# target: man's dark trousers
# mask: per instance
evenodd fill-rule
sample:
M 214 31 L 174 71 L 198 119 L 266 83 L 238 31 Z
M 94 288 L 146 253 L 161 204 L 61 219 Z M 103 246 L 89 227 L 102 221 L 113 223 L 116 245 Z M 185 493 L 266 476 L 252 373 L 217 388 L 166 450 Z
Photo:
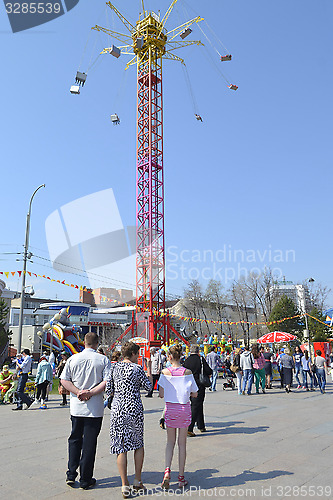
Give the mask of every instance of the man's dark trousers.
M 80 484 L 85 486 L 89 484 L 93 476 L 94 465 L 97 445 L 97 439 L 101 429 L 103 417 L 87 417 L 71 416 L 72 426 L 72 431 L 68 440 L 69 450 L 69 455 L 67 477 L 68 479 L 75 480 L 78 467 L 80 467 Z
M 22 409 L 23 403 L 25 403 L 29 406 L 31 405 L 32 401 L 24 392 L 25 386 L 28 378 L 28 374 L 27 373 L 23 373 L 19 378 L 19 380 L 17 390 L 17 396 L 18 398 L 17 407 Z
M 203 408 L 203 404 L 205 397 L 205 387 L 202 385 L 198 385 L 198 393 L 197 398 L 191 397 L 191 422 L 187 430 L 193 432 L 194 425 L 197 423 L 197 426 L 199 430 L 205 429 L 204 417 Z
M 148 392 L 148 396 L 152 396 L 153 395 L 153 391 L 156 383 L 158 382 L 160 375 L 161 374 L 152 374 L 153 383 L 151 391 Z

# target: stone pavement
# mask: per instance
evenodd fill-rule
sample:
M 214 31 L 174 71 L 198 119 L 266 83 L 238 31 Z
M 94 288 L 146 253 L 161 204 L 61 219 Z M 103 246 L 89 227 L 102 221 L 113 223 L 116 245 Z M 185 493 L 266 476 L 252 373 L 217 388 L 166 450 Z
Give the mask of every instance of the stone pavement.
M 188 439 L 188 452 L 186 474 L 189 484 L 184 493 L 177 489 L 177 454 L 172 469 L 172 483 L 169 492 L 164 493 L 159 487 L 163 475 L 166 432 L 159 429 L 159 420 L 164 403 L 155 395 L 152 399 L 143 398 L 145 410 L 145 458 L 143 481 L 148 489 L 145 496 L 175 497 L 190 496 L 197 498 L 203 497 L 272 499 L 309 498 L 333 499 L 333 385 L 329 382 L 325 396 L 318 392 L 295 391 L 289 394 L 275 387 L 264 395 L 238 396 L 237 391 L 222 390 L 220 380 L 217 393 L 207 392 L 205 406 L 206 423 L 208 432 Z M 67 456 L 67 439 L 70 431 L 69 408 L 59 407 L 60 397 L 53 396 L 47 411 L 34 408 L 20 412 L 11 412 L 12 405 L 0 406 L 1 437 L 0 442 L 0 494 L 2 499 L 46 499 L 57 498 L 66 500 L 97 499 L 121 499 L 120 482 L 114 456 L 110 456 L 108 435 L 109 413 L 106 409 L 98 446 L 95 473 L 98 483 L 96 488 L 88 491 L 68 487 L 65 483 L 65 476 Z M 129 479 L 133 479 L 133 452 L 129 459 Z

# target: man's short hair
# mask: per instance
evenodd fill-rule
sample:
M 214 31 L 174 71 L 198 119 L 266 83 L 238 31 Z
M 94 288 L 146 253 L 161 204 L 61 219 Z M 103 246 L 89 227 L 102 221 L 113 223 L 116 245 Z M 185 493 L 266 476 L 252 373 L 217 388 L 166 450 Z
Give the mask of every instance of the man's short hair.
M 99 338 L 96 332 L 89 332 L 85 335 L 84 340 L 86 345 L 91 346 L 97 346 L 99 342 Z
M 21 352 L 27 355 L 30 355 L 30 350 L 29 349 L 25 349 Z
M 190 353 L 194 354 L 198 354 L 199 352 L 199 346 L 196 344 L 191 344 L 190 349 Z

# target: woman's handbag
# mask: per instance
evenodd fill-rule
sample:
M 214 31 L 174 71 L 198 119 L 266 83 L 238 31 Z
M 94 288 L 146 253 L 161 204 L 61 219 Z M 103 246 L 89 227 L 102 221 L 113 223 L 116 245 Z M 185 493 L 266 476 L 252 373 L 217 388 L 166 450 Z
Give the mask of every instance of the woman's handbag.
M 230 370 L 234 373 L 240 371 L 240 365 L 239 367 L 240 359 L 239 355 L 240 354 L 236 355 L 234 359 L 232 365 L 231 363 Z
M 231 364 L 230 369 L 233 373 L 235 373 L 239 371 L 240 369 L 237 365 Z
M 210 387 L 211 385 L 211 381 L 209 376 L 204 373 L 203 365 L 203 361 L 201 357 L 200 356 L 201 367 L 201 371 L 199 375 L 199 385 L 206 387 Z
M 113 394 L 111 395 L 107 398 L 107 406 L 111 411 L 112 400 L 113 402 L 113 397 L 114 395 Z

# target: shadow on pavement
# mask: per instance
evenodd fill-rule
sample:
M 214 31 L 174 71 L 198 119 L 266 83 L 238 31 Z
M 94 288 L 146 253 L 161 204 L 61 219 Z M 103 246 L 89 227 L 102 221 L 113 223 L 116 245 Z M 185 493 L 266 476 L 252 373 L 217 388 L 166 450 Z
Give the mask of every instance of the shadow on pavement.
M 120 488 L 122 483 L 121 482 L 120 476 L 116 475 L 118 476 L 103 478 L 97 480 L 97 487 L 98 489 L 107 488 L 111 488 L 118 487 Z
M 144 414 L 151 414 L 158 413 L 162 415 L 163 408 L 160 408 L 156 409 L 144 410 Z
M 216 469 L 202 469 L 194 473 L 188 475 L 191 485 L 202 488 L 209 488 L 209 489 L 217 487 L 236 486 L 243 485 L 251 481 L 264 481 L 278 477 L 288 475 L 293 475 L 292 472 L 281 470 L 275 470 L 267 472 L 257 472 L 249 470 L 245 470 L 240 474 L 236 476 L 223 476 L 223 469 L 221 477 L 212 477 L 213 473 L 217 472 Z
M 224 423 L 218 422 L 213 422 L 208 424 L 207 434 L 211 436 L 211 435 L 224 434 L 252 434 L 260 432 L 266 432 L 269 428 L 269 426 L 245 427 L 233 427 L 236 425 L 244 423 L 240 421 L 241 422 L 234 421 L 236 422 L 228 422 Z M 213 430 L 209 429 L 213 426 Z

